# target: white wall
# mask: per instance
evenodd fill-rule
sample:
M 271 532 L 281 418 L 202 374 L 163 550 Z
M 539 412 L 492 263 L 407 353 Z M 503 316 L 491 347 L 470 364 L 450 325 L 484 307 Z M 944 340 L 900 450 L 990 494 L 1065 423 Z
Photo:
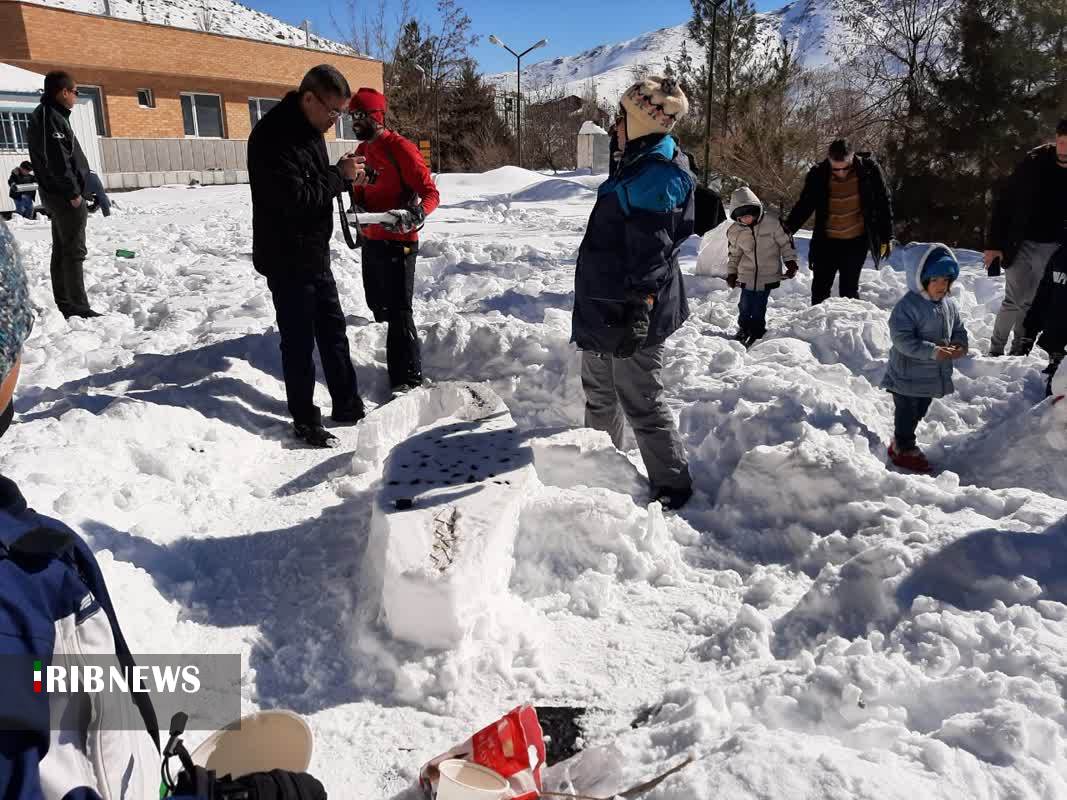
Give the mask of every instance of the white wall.
M 101 169 L 100 149 L 92 103 L 88 98 L 79 99 L 71 117 L 71 125 L 93 171 L 100 173 Z M 27 149 L 12 151 L 0 151 L 0 176 L 3 180 L 0 196 L 0 211 L 12 211 L 14 207 L 8 195 L 7 179 L 12 169 L 30 156 Z M 10 94 L 0 93 L 0 110 L 12 110 L 30 114 L 40 102 L 37 97 L 24 94 Z

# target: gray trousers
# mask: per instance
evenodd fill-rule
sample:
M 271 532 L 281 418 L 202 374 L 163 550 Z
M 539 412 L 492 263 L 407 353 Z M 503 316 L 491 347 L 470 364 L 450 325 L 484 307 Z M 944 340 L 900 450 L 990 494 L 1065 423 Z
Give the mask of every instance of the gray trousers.
M 1007 344 L 1009 335 L 1013 330 L 1016 341 L 1024 336 L 1023 324 L 1049 260 L 1059 247 L 1058 243 L 1040 243 L 1024 240 L 1010 268 L 1005 271 L 1005 297 L 995 321 L 990 348 L 993 353 L 1003 353 Z
M 586 398 L 585 426 L 607 432 L 617 448 L 623 447 L 624 413 L 633 430 L 652 486 L 656 489 L 683 489 L 692 488 L 685 447 L 670 410 L 664 400 L 661 376 L 664 349 L 663 345 L 638 350 L 631 359 L 622 359 L 587 351 L 582 352 L 582 383 Z
M 83 263 L 86 257 L 86 223 L 88 215 L 87 205 L 84 198 L 79 208 L 72 207 L 68 200 L 42 193 L 42 199 L 51 216 L 52 243 L 51 264 L 51 279 L 55 304 L 64 316 L 88 311 L 90 307 L 84 284 Z

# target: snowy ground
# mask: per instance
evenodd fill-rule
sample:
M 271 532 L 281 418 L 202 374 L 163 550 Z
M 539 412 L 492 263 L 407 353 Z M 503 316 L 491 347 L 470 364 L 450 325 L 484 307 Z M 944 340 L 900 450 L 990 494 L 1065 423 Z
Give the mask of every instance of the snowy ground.
M 590 707 L 585 753 L 549 771 L 549 786 L 605 798 L 694 759 L 644 796 L 652 798 L 1051 798 L 1067 796 L 1067 470 L 1063 465 L 1067 404 L 1044 404 L 1039 358 L 969 359 L 959 365 L 956 394 L 934 404 L 919 440 L 943 471 L 935 478 L 898 474 L 883 467 L 892 406 L 877 386 L 889 349 L 887 314 L 906 284 L 894 267 L 864 272 L 861 301 L 834 300 L 810 309 L 808 270 L 772 296 L 769 337 L 748 352 L 730 339 L 738 299 L 719 278 L 688 275 L 693 318 L 669 341 L 664 379 L 688 444 L 699 493 L 680 516 L 645 507 L 637 453 L 617 454 L 604 437 L 583 429 L 577 354 L 568 342 L 574 260 L 597 180 L 542 176 L 509 168 L 482 176 L 443 176 L 443 206 L 427 224 L 416 289 L 427 374 L 438 381 L 487 381 L 514 420 L 528 485 L 513 519 L 514 556 L 488 565 L 511 574 L 479 625 L 458 646 L 440 651 L 390 636 L 366 606 L 364 551 L 389 465 L 388 448 L 427 428 L 428 402 L 384 406 L 358 427 L 337 429 L 345 447 L 327 452 L 298 448 L 288 436 L 273 311 L 265 282 L 251 268 L 248 187 L 161 188 L 119 195 L 114 216 L 90 220 L 86 266 L 91 300 L 107 317 L 67 324 L 50 302 L 47 223 L 14 222 L 42 313 L 25 354 L 16 425 L 4 439 L 0 470 L 16 479 L 34 507 L 77 526 L 96 548 L 136 652 L 241 652 L 245 658 L 244 708 L 289 707 L 308 716 L 318 739 L 312 767 L 333 797 L 404 798 L 422 762 L 520 702 Z M 371 405 L 385 401 L 384 326 L 373 324 L 363 299 L 359 261 L 337 240 L 332 257 L 362 387 Z M 985 350 L 1003 284 L 980 271 L 976 252 L 960 252 L 964 273 L 955 290 L 977 353 Z M 684 270 L 693 273 L 696 240 L 683 249 Z M 117 247 L 136 250 L 136 260 L 115 259 Z

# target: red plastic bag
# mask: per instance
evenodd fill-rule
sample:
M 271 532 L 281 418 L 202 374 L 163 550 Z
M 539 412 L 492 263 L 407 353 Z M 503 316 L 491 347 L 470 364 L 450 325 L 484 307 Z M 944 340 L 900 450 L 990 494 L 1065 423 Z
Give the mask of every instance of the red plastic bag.
M 471 738 L 434 758 L 421 768 L 419 782 L 427 798 L 435 799 L 439 777 L 438 765 L 445 760 L 454 758 L 466 760 L 488 768 L 507 779 L 516 800 L 536 800 L 542 788 L 541 769 L 545 760 L 545 748 L 542 730 L 535 710 L 530 704 L 524 704 L 476 733 Z

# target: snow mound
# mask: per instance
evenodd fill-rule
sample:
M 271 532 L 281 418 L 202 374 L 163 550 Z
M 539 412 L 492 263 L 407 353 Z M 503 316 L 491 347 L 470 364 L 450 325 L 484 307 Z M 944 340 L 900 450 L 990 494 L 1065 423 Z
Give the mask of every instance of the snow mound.
M 538 202 L 567 200 L 589 196 L 593 194 L 594 190 L 576 181 L 564 179 L 549 179 L 540 182 L 514 193 L 511 199 L 521 202 Z
M 587 120 L 582 125 L 579 131 L 579 135 L 607 135 L 608 132 L 591 120 Z

